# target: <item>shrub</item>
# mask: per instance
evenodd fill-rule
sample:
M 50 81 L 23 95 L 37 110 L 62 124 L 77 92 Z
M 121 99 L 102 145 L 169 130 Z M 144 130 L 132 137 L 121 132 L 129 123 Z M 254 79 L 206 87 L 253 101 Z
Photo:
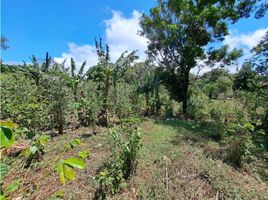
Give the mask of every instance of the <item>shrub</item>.
M 138 152 L 141 146 L 140 142 L 141 136 L 140 129 L 129 125 L 129 122 L 134 122 L 131 120 L 128 122 L 123 124 L 119 127 L 115 127 L 110 130 L 114 147 L 112 158 L 115 160 L 111 162 L 97 175 L 96 180 L 99 182 L 100 186 L 96 194 L 95 194 L 97 198 L 105 198 L 106 194 L 110 194 L 112 195 L 116 193 L 122 189 L 126 184 L 126 180 L 128 180 L 130 176 L 134 173 L 137 165 L 137 160 Z
M 25 76 L 23 73 L 14 74 L 10 73 L 12 74 L 7 74 L 1 75 L 1 117 L 5 119 L 10 118 L 21 126 L 26 127 L 30 130 L 44 129 L 47 125 L 48 117 L 48 109 L 46 100 L 41 98 L 42 92 L 34 83 L 34 81 Z
M 250 162 L 254 160 L 254 156 L 253 151 L 254 153 L 254 147 L 255 147 L 252 142 L 252 138 L 251 134 L 254 130 L 254 126 L 252 124 L 248 123 L 243 123 L 245 124 L 232 124 L 227 128 L 226 133 L 229 136 L 227 142 L 228 140 L 228 145 L 226 151 L 226 160 L 235 166 L 240 168 L 241 167 L 246 163 Z
M 25 157 L 26 159 L 26 166 L 24 167 L 29 167 L 34 160 L 40 160 L 43 155 L 44 155 L 45 151 L 45 146 L 47 146 L 48 142 L 48 137 L 45 135 L 41 134 L 37 134 L 33 139 L 34 139 L 30 147 L 25 149 L 21 152 L 21 156 Z
M 189 115 L 195 119 L 200 120 L 208 119 L 209 117 L 209 99 L 203 92 L 196 89 L 197 88 L 192 88 L 191 93 L 191 97 L 189 103 L 189 109 L 188 111 Z

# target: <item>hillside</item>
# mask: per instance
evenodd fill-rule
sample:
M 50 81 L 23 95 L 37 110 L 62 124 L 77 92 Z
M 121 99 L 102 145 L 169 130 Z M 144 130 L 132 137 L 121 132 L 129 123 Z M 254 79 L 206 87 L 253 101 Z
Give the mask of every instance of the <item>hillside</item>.
M 176 120 L 162 121 L 147 119 L 141 123 L 142 135 L 142 147 L 139 154 L 138 163 L 136 174 L 127 181 L 127 186 L 120 192 L 113 197 L 113 199 L 250 199 L 267 199 L 268 195 L 267 174 L 267 167 L 266 170 L 266 176 L 261 176 L 257 173 L 250 171 L 238 170 L 222 161 L 223 153 L 219 144 L 212 139 L 215 132 L 211 127 L 189 122 Z M 92 135 L 92 131 L 88 128 L 80 128 L 63 135 L 52 138 L 45 150 L 45 155 L 39 162 L 33 163 L 32 168 L 24 168 L 25 163 L 22 159 L 12 158 L 7 159 L 12 169 L 5 180 L 5 184 L 8 184 L 15 180 L 20 180 L 21 184 L 19 189 L 9 195 L 16 199 L 92 199 L 98 188 L 98 184 L 94 178 L 103 164 L 109 161 L 111 154 L 111 143 L 107 129 L 101 129 L 96 135 Z M 60 184 L 59 178 L 54 169 L 57 161 L 61 158 L 65 158 L 77 155 L 80 150 L 86 150 L 90 152 L 90 156 L 86 161 L 87 167 L 84 171 L 77 170 L 77 178 L 73 181 L 68 182 L 65 187 Z M 64 144 L 75 138 L 79 138 L 82 142 L 72 149 L 64 150 Z

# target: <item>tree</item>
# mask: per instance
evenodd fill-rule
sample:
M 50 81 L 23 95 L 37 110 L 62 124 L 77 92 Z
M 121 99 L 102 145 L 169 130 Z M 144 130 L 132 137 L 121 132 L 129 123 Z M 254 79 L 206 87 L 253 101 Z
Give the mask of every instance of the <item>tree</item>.
M 5 36 L 1 36 L 1 41 L 0 39 L 1 45 L 1 49 L 6 50 L 10 47 L 7 45 L 8 40 Z
M 134 61 L 139 57 L 136 55 L 137 51 L 132 51 L 132 52 L 128 54 L 128 52 L 126 51 L 121 54 L 121 55 L 114 64 L 114 66 L 112 72 L 113 81 L 114 93 L 114 103 L 116 106 L 117 102 L 117 84 L 120 79 L 124 78 L 124 76 L 126 72 Z
M 68 80 L 68 86 L 72 89 L 75 101 L 75 103 L 78 103 L 79 99 L 78 98 L 78 86 L 81 81 L 85 78 L 84 69 L 86 65 L 86 61 L 83 62 L 77 74 L 76 73 L 76 64 L 73 58 L 71 58 L 71 65 L 70 76 Z
M 252 91 L 256 90 L 258 82 L 257 79 L 257 73 L 253 70 L 250 62 L 245 62 L 242 67 L 234 77 L 234 81 L 233 88 L 236 90 L 241 90 Z
M 109 51 L 109 47 L 106 43 L 106 49 L 103 48 L 102 43 L 102 39 L 98 40 L 100 41 L 95 40 L 98 57 L 98 64 L 89 69 L 87 73 L 89 79 L 93 79 L 93 81 L 98 83 L 98 95 L 101 96 L 102 101 L 102 109 L 98 117 L 103 125 L 108 125 L 108 100 L 110 92 L 111 86 L 115 87 L 114 88 L 114 92 L 113 97 L 115 106 L 117 103 L 117 85 L 118 81 L 124 77 L 124 75 L 128 68 L 138 57 L 136 54 L 137 51 L 133 51 L 127 55 L 127 51 L 123 52 L 120 56 L 115 63 L 111 62 L 110 57 Z
M 142 28 L 141 35 L 142 35 L 149 39 L 148 51 L 147 52 L 150 58 L 158 62 L 159 65 L 165 68 L 166 74 L 170 77 L 166 82 L 169 87 L 171 93 L 175 99 L 183 102 L 183 112 L 185 115 L 187 111 L 188 91 L 190 70 L 197 65 L 197 60 L 204 60 L 207 56 L 205 49 L 205 47 L 210 43 L 223 40 L 228 33 L 228 28 L 227 24 L 228 20 L 235 21 L 242 17 L 247 17 L 246 14 L 251 12 L 252 8 L 247 10 L 243 6 L 244 1 L 239 1 L 237 6 L 237 1 L 211 1 L 189 0 L 182 1 L 176 0 L 169 0 L 165 1 L 158 1 L 158 5 L 150 10 L 150 16 L 143 14 L 140 24 Z M 238 9 L 242 12 L 237 13 Z
M 251 62 L 253 66 L 252 66 L 258 74 L 259 74 L 265 77 L 267 82 L 268 78 L 268 32 L 267 30 L 263 38 L 251 51 L 254 55 Z

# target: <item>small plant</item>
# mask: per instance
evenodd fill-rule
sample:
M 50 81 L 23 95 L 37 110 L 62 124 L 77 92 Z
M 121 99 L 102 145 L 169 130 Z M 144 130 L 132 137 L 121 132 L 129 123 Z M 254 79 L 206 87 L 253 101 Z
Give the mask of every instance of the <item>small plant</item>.
M 137 160 L 138 152 L 141 146 L 140 142 L 141 136 L 140 129 L 136 127 L 134 128 L 128 124 L 124 124 L 119 127 L 115 127 L 110 130 L 111 134 L 114 144 L 114 149 L 112 157 L 116 159 L 107 165 L 97 176 L 96 178 L 100 185 L 100 187 L 96 194 L 98 198 L 105 198 L 106 194 L 109 193 L 113 195 L 118 192 L 124 187 L 126 186 L 126 182 L 129 178 L 135 171 L 137 164 Z
M 26 167 L 29 167 L 31 164 L 33 160 L 38 160 L 44 155 L 45 151 L 44 152 L 45 147 L 48 143 L 48 137 L 45 135 L 39 135 L 35 137 L 38 138 L 34 140 L 29 148 L 26 148 L 26 149 L 22 151 L 21 155 L 27 159 L 26 163 Z
M 14 143 L 14 138 L 13 129 L 17 128 L 18 126 L 17 124 L 7 121 L 0 121 L 1 122 L 0 133 L 0 148 L 7 148 L 11 147 Z M 4 194 L 7 194 L 17 190 L 20 184 L 20 180 L 15 181 L 10 184 L 4 189 L 3 188 L 3 178 L 7 175 L 8 171 L 8 165 L 4 163 L 0 163 L 0 178 L 1 176 L 0 183 L 0 198 L 1 200 L 5 200 L 6 198 Z
M 227 130 L 226 133 L 229 137 L 228 139 L 230 140 L 228 146 L 226 150 L 226 160 L 233 164 L 235 166 L 240 168 L 241 167 L 247 162 L 254 160 L 254 156 L 253 152 L 255 147 L 252 142 L 252 138 L 251 134 L 254 130 L 255 128 L 252 124 L 248 123 L 244 123 L 246 124 L 230 124 L 230 125 Z
M 76 146 L 80 145 L 81 144 L 81 140 L 77 138 L 74 139 L 69 142 L 65 144 L 64 145 L 64 150 L 66 151 L 70 149 L 72 149 Z
M 12 129 L 13 129 L 17 128 L 17 124 L 7 121 L 2 121 L 1 119 L 0 124 L 1 124 L 0 131 L 0 148 L 4 148 L 11 147 L 14 143 L 14 135 Z
M 87 151 L 79 151 L 79 153 L 78 153 L 81 158 L 84 159 L 88 158 L 90 155 L 91 154 Z
M 113 195 L 118 192 L 123 188 L 126 186 L 126 181 L 124 178 L 124 176 L 122 168 L 122 162 L 116 161 L 116 162 L 109 164 L 111 165 L 106 166 L 106 168 L 99 173 L 96 178 L 100 185 L 99 190 L 98 188 L 96 196 L 100 199 L 104 199 L 106 195 L 106 193 L 111 193 L 109 194 Z
M 81 159 L 76 157 L 71 157 L 65 160 L 61 159 L 57 164 L 56 166 L 56 170 L 59 176 L 60 180 L 60 181 L 64 186 L 68 180 L 74 180 L 75 178 L 75 173 L 74 168 L 80 169 L 84 169 L 86 166 L 85 162 Z

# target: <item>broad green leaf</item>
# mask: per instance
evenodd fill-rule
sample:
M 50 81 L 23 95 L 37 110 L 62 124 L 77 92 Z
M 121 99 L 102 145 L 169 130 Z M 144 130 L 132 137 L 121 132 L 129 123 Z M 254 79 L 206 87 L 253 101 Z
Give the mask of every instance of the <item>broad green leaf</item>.
M 43 146 L 47 145 L 48 144 L 48 140 L 47 136 L 43 135 L 41 135 L 38 139 Z
M 64 163 L 69 165 L 75 168 L 82 169 L 86 167 L 86 165 L 84 161 L 82 159 L 74 157 L 73 157 L 66 159 L 64 162 Z
M 12 130 L 9 128 L 1 126 L 0 131 L 0 145 L 1 149 L 3 147 L 10 147 L 14 142 L 14 138 Z
M 8 165 L 4 164 L 5 163 L 0 163 L 0 177 L 2 178 L 7 174 L 8 170 Z
M 86 151 L 79 151 L 79 156 L 83 159 L 87 158 L 88 156 L 89 158 L 90 153 Z
M 76 146 L 80 144 L 81 142 L 81 140 L 79 139 L 73 139 L 70 143 L 72 144 L 70 145 Z
M 35 154 L 38 150 L 39 149 L 35 146 L 31 146 L 29 149 L 32 154 Z
M 10 193 L 13 192 L 18 189 L 21 183 L 20 184 L 20 180 L 17 180 L 13 182 L 9 185 L 7 187 L 5 191 L 6 193 Z
M 60 180 L 63 185 L 67 184 L 66 183 L 66 180 L 64 174 L 64 168 L 63 170 L 64 161 L 62 160 L 60 161 L 59 161 L 56 167 L 57 172 L 59 175 Z
M 75 109 L 80 109 L 82 105 L 80 104 L 82 103 L 75 103 L 71 106 Z
M 64 164 L 63 168 L 65 177 L 66 177 L 70 180 L 76 179 L 75 178 L 75 173 L 73 169 L 73 168 L 68 165 Z
M 7 199 L 4 195 L 0 195 L 0 200 L 7 200 Z
M 0 120 L 0 125 L 6 127 L 10 129 L 14 129 L 18 127 L 19 126 L 15 123 L 8 121 Z

